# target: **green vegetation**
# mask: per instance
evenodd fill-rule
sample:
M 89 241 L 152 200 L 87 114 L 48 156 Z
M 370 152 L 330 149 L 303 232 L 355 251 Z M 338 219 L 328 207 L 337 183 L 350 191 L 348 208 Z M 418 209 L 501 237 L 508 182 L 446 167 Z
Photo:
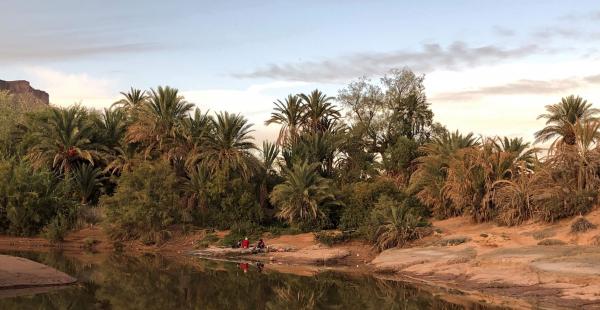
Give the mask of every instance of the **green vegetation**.
M 597 143 L 600 136 L 599 111 L 580 97 L 570 96 L 546 107 L 546 126 L 536 133 L 537 142 L 551 142 L 547 152 L 542 152 L 520 138 L 478 137 L 470 133 L 451 132 L 434 120 L 423 86 L 424 77 L 405 69 L 391 71 L 379 81 L 360 79 L 351 83 L 334 99 L 318 90 L 277 100 L 266 126 L 281 126 L 276 142 L 264 141 L 259 148 L 253 137 L 253 127 L 243 115 L 226 112 L 205 113 L 181 96 L 177 89 L 166 86 L 144 91 L 133 88 L 109 109 L 98 111 L 76 105 L 67 108 L 40 107 L 4 92 L 0 93 L 0 179 L 0 232 L 15 235 L 42 235 L 59 242 L 69 230 L 87 223 L 102 223 L 115 241 L 138 239 L 149 245 L 167 240 L 174 229 L 230 229 L 231 233 L 221 243 L 231 244 L 246 236 L 256 240 L 264 232 L 316 232 L 320 241 L 330 244 L 358 237 L 368 240 L 379 250 L 402 246 L 431 232 L 427 219 L 467 215 L 475 222 L 494 221 L 502 225 L 518 225 L 529 220 L 552 221 L 589 212 L 598 200 L 600 153 Z M 322 230 L 342 230 L 342 234 L 317 233 Z
M 597 225 L 593 224 L 583 217 L 579 217 L 571 226 L 571 233 L 583 233 L 597 228 Z

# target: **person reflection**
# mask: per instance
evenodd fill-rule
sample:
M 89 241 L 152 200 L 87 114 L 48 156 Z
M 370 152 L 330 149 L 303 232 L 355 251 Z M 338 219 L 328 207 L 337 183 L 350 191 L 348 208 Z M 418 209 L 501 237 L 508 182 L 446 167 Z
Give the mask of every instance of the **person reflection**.
M 249 268 L 249 264 L 247 263 L 240 263 L 239 265 L 240 269 L 242 269 L 244 273 L 247 273 Z

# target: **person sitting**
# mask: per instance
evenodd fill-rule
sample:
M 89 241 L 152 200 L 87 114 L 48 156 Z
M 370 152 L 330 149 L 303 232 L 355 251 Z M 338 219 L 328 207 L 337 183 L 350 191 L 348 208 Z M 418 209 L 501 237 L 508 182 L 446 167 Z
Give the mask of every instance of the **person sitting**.
M 248 249 L 250 245 L 249 239 L 247 237 L 242 241 L 241 246 L 244 249 Z
M 263 240 L 261 239 L 260 238 L 256 246 L 255 245 L 252 251 L 253 254 L 256 254 L 261 252 L 265 252 L 265 244 Z
M 260 250 L 264 250 L 265 248 L 265 244 L 263 240 L 264 239 L 259 239 L 257 246 L 257 249 Z

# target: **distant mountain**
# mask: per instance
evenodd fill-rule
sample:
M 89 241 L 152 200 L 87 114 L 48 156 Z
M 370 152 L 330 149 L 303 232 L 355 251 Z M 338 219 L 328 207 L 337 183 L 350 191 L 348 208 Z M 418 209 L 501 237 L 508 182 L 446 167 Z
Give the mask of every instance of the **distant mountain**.
M 32 96 L 38 100 L 38 101 L 47 105 L 49 104 L 49 94 L 44 91 L 32 88 L 29 82 L 24 80 L 8 81 L 0 80 L 0 90 L 7 90 L 13 94 L 19 96 Z

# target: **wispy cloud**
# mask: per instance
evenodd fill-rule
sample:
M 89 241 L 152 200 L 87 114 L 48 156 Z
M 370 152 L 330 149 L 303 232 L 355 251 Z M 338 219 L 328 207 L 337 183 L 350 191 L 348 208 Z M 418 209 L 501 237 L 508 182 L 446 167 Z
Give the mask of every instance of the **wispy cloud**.
M 343 82 L 364 75 L 381 75 L 391 68 L 407 66 L 418 72 L 428 72 L 434 69 L 444 69 L 457 70 L 467 67 L 472 67 L 487 63 L 526 57 L 535 54 L 547 52 L 535 44 L 525 45 L 512 48 L 506 48 L 494 45 L 471 46 L 461 41 L 457 41 L 445 47 L 438 44 L 423 44 L 421 51 L 410 51 L 402 50 L 387 52 L 358 53 L 339 58 L 294 63 L 274 64 L 246 73 L 236 73 L 232 75 L 239 78 L 263 78 L 317 82 Z
M 504 37 L 510 37 L 515 36 L 516 32 L 514 30 L 500 26 L 496 26 L 492 27 L 492 32 L 496 35 Z
M 94 56 L 134 53 L 153 51 L 164 49 L 160 45 L 152 43 L 129 43 L 125 44 L 91 45 L 70 44 L 68 45 L 40 44 L 44 48 L 23 48 L 23 46 L 0 46 L 0 63 L 5 62 L 17 62 L 55 60 L 66 60 Z
M 437 94 L 431 98 L 435 101 L 453 101 L 471 99 L 477 99 L 482 97 L 491 96 L 529 95 L 563 94 L 575 89 L 600 83 L 600 75 L 591 75 L 579 78 L 574 77 L 562 79 L 546 80 L 541 80 L 523 79 L 504 84 L 488 86 L 484 86 L 476 88 L 454 92 L 446 92 Z

